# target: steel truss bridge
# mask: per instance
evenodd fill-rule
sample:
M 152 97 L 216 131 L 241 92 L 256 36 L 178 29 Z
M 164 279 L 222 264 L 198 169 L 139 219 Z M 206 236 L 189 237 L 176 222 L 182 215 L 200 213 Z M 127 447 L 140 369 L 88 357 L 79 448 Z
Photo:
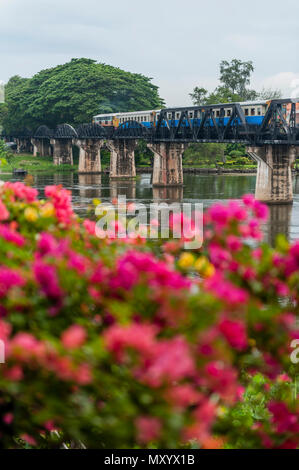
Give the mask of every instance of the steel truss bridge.
M 98 124 L 82 124 L 75 128 L 68 124 L 59 125 L 53 130 L 42 124 L 35 132 L 25 129 L 20 130 L 9 137 L 24 139 L 28 138 L 45 139 L 70 139 L 133 140 L 142 139 L 152 142 L 205 143 L 209 142 L 220 143 L 240 143 L 259 146 L 267 144 L 276 144 L 299 145 L 299 120 L 296 114 L 296 105 L 299 99 L 280 99 L 272 100 L 263 119 L 261 125 L 248 125 L 244 111 L 239 103 L 234 103 L 203 106 L 197 106 L 182 108 L 170 108 L 161 110 L 157 123 L 148 128 L 136 121 L 128 121 L 120 124 L 118 128 L 104 127 Z M 178 124 L 175 124 L 175 114 L 180 111 L 180 118 Z M 285 105 L 289 105 L 290 112 L 287 118 L 285 115 Z M 226 109 L 231 109 L 230 118 L 224 118 Z M 194 118 L 189 118 L 191 111 Z M 217 117 L 214 115 L 217 110 Z

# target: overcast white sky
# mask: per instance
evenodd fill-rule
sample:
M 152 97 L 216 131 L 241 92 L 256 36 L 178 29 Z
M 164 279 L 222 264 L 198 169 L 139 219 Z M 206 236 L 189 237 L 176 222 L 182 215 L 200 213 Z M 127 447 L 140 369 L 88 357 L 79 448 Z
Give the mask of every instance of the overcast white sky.
M 212 90 L 218 85 L 219 64 L 222 59 L 230 60 L 234 58 L 254 61 L 255 70 L 252 80 L 252 88 L 259 89 L 263 86 L 282 89 L 285 96 L 299 95 L 299 0 L 79 0 L 0 0 L 0 80 L 6 81 L 14 74 L 29 77 L 41 69 L 64 63 L 74 57 L 87 57 L 131 71 L 142 73 L 153 78 L 153 82 L 160 87 L 160 93 L 169 106 L 190 104 L 189 94 L 196 85 Z

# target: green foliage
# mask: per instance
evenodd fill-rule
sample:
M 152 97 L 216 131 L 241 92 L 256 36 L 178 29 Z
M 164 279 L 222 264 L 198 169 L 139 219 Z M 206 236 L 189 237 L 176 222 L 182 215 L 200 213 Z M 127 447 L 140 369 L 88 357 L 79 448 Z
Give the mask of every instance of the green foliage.
M 225 144 L 207 143 L 201 144 L 190 144 L 184 154 L 184 164 L 196 164 L 200 163 L 204 166 L 209 166 L 213 164 L 217 164 L 217 162 L 224 162 L 224 155 L 226 146 Z
M 189 94 L 194 104 L 199 105 L 203 105 L 207 103 L 208 96 L 207 98 L 208 90 L 204 89 L 206 88 L 195 87 L 192 93 Z
M 14 168 L 24 169 L 31 173 L 42 172 L 63 172 L 72 171 L 78 168 L 76 165 L 62 165 L 58 166 L 54 165 L 52 157 L 35 157 L 31 154 L 19 154 L 17 155 L 5 150 L 3 154 L 1 151 L 1 140 L 0 143 L 0 160 L 2 161 L 2 165 L 5 166 L 5 173 L 12 173 Z
M 163 107 L 163 102 L 158 93 L 158 87 L 151 83 L 151 79 L 140 74 L 133 74 L 112 66 L 100 63 L 90 59 L 82 58 L 72 60 L 66 64 L 43 70 L 35 75 L 30 79 L 25 79 L 18 76 L 12 77 L 6 85 L 6 110 L 3 116 L 3 124 L 7 132 L 27 128 L 34 129 L 42 123 L 54 128 L 57 124 L 66 122 L 73 124 L 77 124 L 91 121 L 93 115 L 100 113 L 143 110 Z
M 12 154 L 7 148 L 4 141 L 2 140 L 0 140 L 0 167 L 7 166 L 7 165 L 11 158 Z
M 139 141 L 137 147 L 135 151 L 135 161 L 136 165 L 143 166 L 147 165 L 147 166 L 151 165 L 153 157 L 153 153 L 148 149 L 146 141 Z
M 244 62 L 234 59 L 230 62 L 223 60 L 220 64 L 220 81 L 223 85 L 225 87 L 233 93 L 231 94 L 238 94 L 242 98 L 247 99 L 246 92 L 247 92 L 246 88 L 250 83 L 250 78 L 251 74 L 254 70 L 252 61 Z
M 250 81 L 251 74 L 254 70 L 252 61 L 244 62 L 234 59 L 230 63 L 224 60 L 220 64 L 220 85 L 214 91 L 210 93 L 205 88 L 195 87 L 190 96 L 195 105 L 201 105 L 248 101 L 253 101 L 258 99 L 267 100 L 281 98 L 282 92 L 279 90 L 266 89 L 264 88 L 259 92 L 248 88 Z
M 271 88 L 267 89 L 263 88 L 259 94 L 258 97 L 260 98 L 258 99 L 265 100 L 280 99 L 282 97 L 282 93 L 280 89 L 272 90 Z
M 190 145 L 184 154 L 184 165 L 187 166 L 195 165 L 193 166 L 212 167 L 216 167 L 220 166 L 224 168 L 234 167 L 249 168 L 254 168 L 255 166 L 252 161 L 247 155 L 245 146 L 238 144 L 229 144 L 227 145 L 223 144 L 211 143 L 199 144 L 195 143 Z

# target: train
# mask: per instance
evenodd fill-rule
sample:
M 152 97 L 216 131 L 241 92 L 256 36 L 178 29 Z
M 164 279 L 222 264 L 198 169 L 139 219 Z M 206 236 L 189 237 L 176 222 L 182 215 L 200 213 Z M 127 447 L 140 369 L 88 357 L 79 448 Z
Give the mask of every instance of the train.
M 99 114 L 93 117 L 93 123 L 97 123 L 104 127 L 112 127 L 117 128 L 122 125 L 130 124 L 130 121 L 136 122 L 148 128 L 156 127 L 162 109 L 131 112 L 113 113 Z M 248 125 L 255 127 L 261 125 L 271 101 L 259 100 L 261 101 L 251 101 L 239 103 L 244 112 L 245 118 Z M 164 110 L 172 127 L 178 126 L 182 112 L 188 111 L 189 120 L 193 126 L 193 121 L 198 120 L 197 124 L 200 124 L 203 110 L 198 107 L 180 108 L 171 108 Z M 229 121 L 233 110 L 228 106 L 233 103 L 226 103 L 224 108 L 223 123 L 225 126 Z M 214 110 L 212 104 L 212 112 L 217 124 L 220 118 L 220 105 L 215 105 Z M 290 116 L 291 104 L 285 104 L 283 107 L 283 113 L 286 119 Z M 296 103 L 297 123 L 299 122 L 299 103 Z M 213 120 L 210 118 L 210 125 L 213 125 Z

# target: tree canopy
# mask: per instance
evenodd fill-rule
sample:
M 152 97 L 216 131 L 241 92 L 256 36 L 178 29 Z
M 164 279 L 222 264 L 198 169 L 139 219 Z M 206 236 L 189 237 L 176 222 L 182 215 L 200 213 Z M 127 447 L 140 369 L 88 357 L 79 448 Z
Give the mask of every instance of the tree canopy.
M 158 87 L 151 83 L 152 79 L 140 74 L 127 72 L 115 67 L 84 58 L 72 60 L 66 64 L 43 70 L 29 79 L 15 76 L 10 79 L 6 86 L 6 102 L 0 111 L 0 119 L 6 131 L 9 132 L 25 128 L 34 129 L 42 123 L 52 127 L 65 122 L 76 124 L 91 121 L 93 115 L 100 113 L 106 113 L 160 108 L 165 104 L 159 96 Z

